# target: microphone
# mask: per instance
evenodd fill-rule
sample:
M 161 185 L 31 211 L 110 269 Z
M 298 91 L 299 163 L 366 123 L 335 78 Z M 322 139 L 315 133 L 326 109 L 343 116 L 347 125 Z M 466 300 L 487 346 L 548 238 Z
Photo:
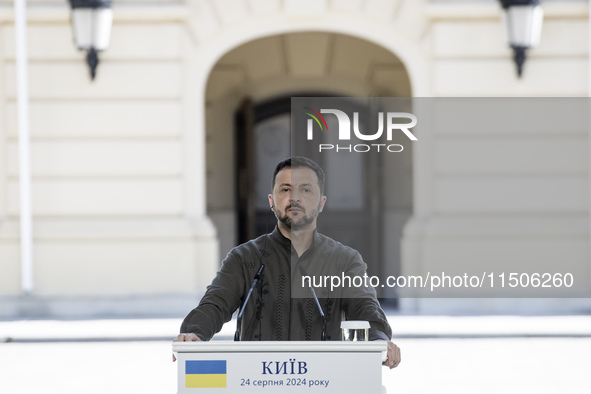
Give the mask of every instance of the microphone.
M 322 309 L 314 289 L 311 285 L 310 288 L 320 314 L 322 318 L 322 324 L 321 341 L 326 341 L 326 320 L 325 315 Z M 305 270 L 302 265 L 298 265 L 299 269 L 302 276 L 309 276 Z
M 243 313 L 253 290 L 260 278 L 265 267 L 262 263 L 259 268 L 254 277 L 254 280 L 250 288 L 246 298 L 238 315 L 237 320 L 237 327 L 234 338 L 234 341 L 240 341 L 241 333 L 241 322 Z
M 249 299 L 254 288 L 261 277 L 265 266 L 262 262 L 265 256 L 266 250 L 267 241 L 269 237 L 267 232 L 272 210 L 274 209 L 274 204 L 272 204 L 271 209 L 268 213 L 267 218 L 267 223 L 265 229 L 266 236 L 261 253 L 261 264 L 256 274 L 255 275 L 254 280 L 240 311 L 237 318 L 237 326 L 234 338 L 234 341 L 241 341 L 241 326 L 242 316 Z M 261 327 L 259 323 L 259 340 L 261 340 Z M 252 316 L 251 319 L 247 327 L 250 327 L 250 323 L 252 322 Z

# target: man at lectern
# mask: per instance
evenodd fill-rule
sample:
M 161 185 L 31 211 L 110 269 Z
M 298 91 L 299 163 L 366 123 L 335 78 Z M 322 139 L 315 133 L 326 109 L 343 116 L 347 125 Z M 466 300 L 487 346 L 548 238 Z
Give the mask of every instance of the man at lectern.
M 384 365 L 394 369 L 400 362 L 400 349 L 390 341 L 392 332 L 373 288 L 366 284 L 357 286 L 366 273 L 366 265 L 357 251 L 316 232 L 317 218 L 328 198 L 324 195 L 325 175 L 319 164 L 305 157 L 291 157 L 276 165 L 272 181 L 272 193 L 268 196 L 270 207 L 277 219 L 277 226 L 274 231 L 239 246 L 229 252 L 216 276 L 197 307 L 190 312 L 182 323 L 181 332 L 174 341 L 208 341 L 231 319 L 234 311 L 240 309 L 236 340 L 341 340 L 341 320 L 361 320 L 370 322 L 369 340 L 383 340 L 388 342 L 388 357 Z

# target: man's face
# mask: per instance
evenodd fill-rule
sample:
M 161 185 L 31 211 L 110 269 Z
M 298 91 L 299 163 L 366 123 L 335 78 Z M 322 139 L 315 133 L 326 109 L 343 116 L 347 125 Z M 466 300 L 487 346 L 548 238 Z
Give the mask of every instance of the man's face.
M 273 191 L 269 196 L 269 202 L 278 220 L 289 229 L 296 231 L 310 227 L 315 228 L 316 220 L 319 213 L 323 209 L 326 197 L 321 195 L 317 174 L 311 169 L 306 167 L 290 168 L 288 167 L 283 169 L 277 174 Z

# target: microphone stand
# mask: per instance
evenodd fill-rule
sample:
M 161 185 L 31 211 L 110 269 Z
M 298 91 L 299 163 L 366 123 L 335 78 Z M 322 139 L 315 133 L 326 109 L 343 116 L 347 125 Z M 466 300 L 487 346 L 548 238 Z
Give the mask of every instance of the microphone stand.
M 250 288 L 244 303 L 240 312 L 237 318 L 237 327 L 234 338 L 234 341 L 240 341 L 241 333 L 241 326 L 242 316 L 244 312 L 246 306 L 253 290 L 256 285 L 261 277 L 263 271 L 266 265 L 262 264 L 255 275 L 254 280 Z
M 241 328 L 242 316 L 249 299 L 254 288 L 261 277 L 265 266 L 262 262 L 255 276 L 254 280 L 250 288 L 244 303 L 241 310 L 238 315 L 237 320 L 237 326 L 234 338 L 234 341 L 241 341 Z M 261 261 L 263 260 L 266 249 L 267 241 L 269 237 L 268 231 L 268 227 L 271 215 L 274 209 L 274 205 L 272 205 L 267 217 L 267 221 L 265 229 L 266 236 L 265 240 L 261 254 Z M 259 341 L 261 334 L 259 331 Z

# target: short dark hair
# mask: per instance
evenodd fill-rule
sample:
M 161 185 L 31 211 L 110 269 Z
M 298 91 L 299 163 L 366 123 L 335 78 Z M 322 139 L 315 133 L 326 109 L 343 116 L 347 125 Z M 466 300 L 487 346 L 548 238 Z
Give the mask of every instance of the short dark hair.
M 306 167 L 311 169 L 316 173 L 321 194 L 324 195 L 325 183 L 325 174 L 323 170 L 317 163 L 310 159 L 306 157 L 300 156 L 293 156 L 282 161 L 278 163 L 274 171 L 272 182 L 272 188 L 274 188 L 277 174 L 284 168 L 299 168 Z

